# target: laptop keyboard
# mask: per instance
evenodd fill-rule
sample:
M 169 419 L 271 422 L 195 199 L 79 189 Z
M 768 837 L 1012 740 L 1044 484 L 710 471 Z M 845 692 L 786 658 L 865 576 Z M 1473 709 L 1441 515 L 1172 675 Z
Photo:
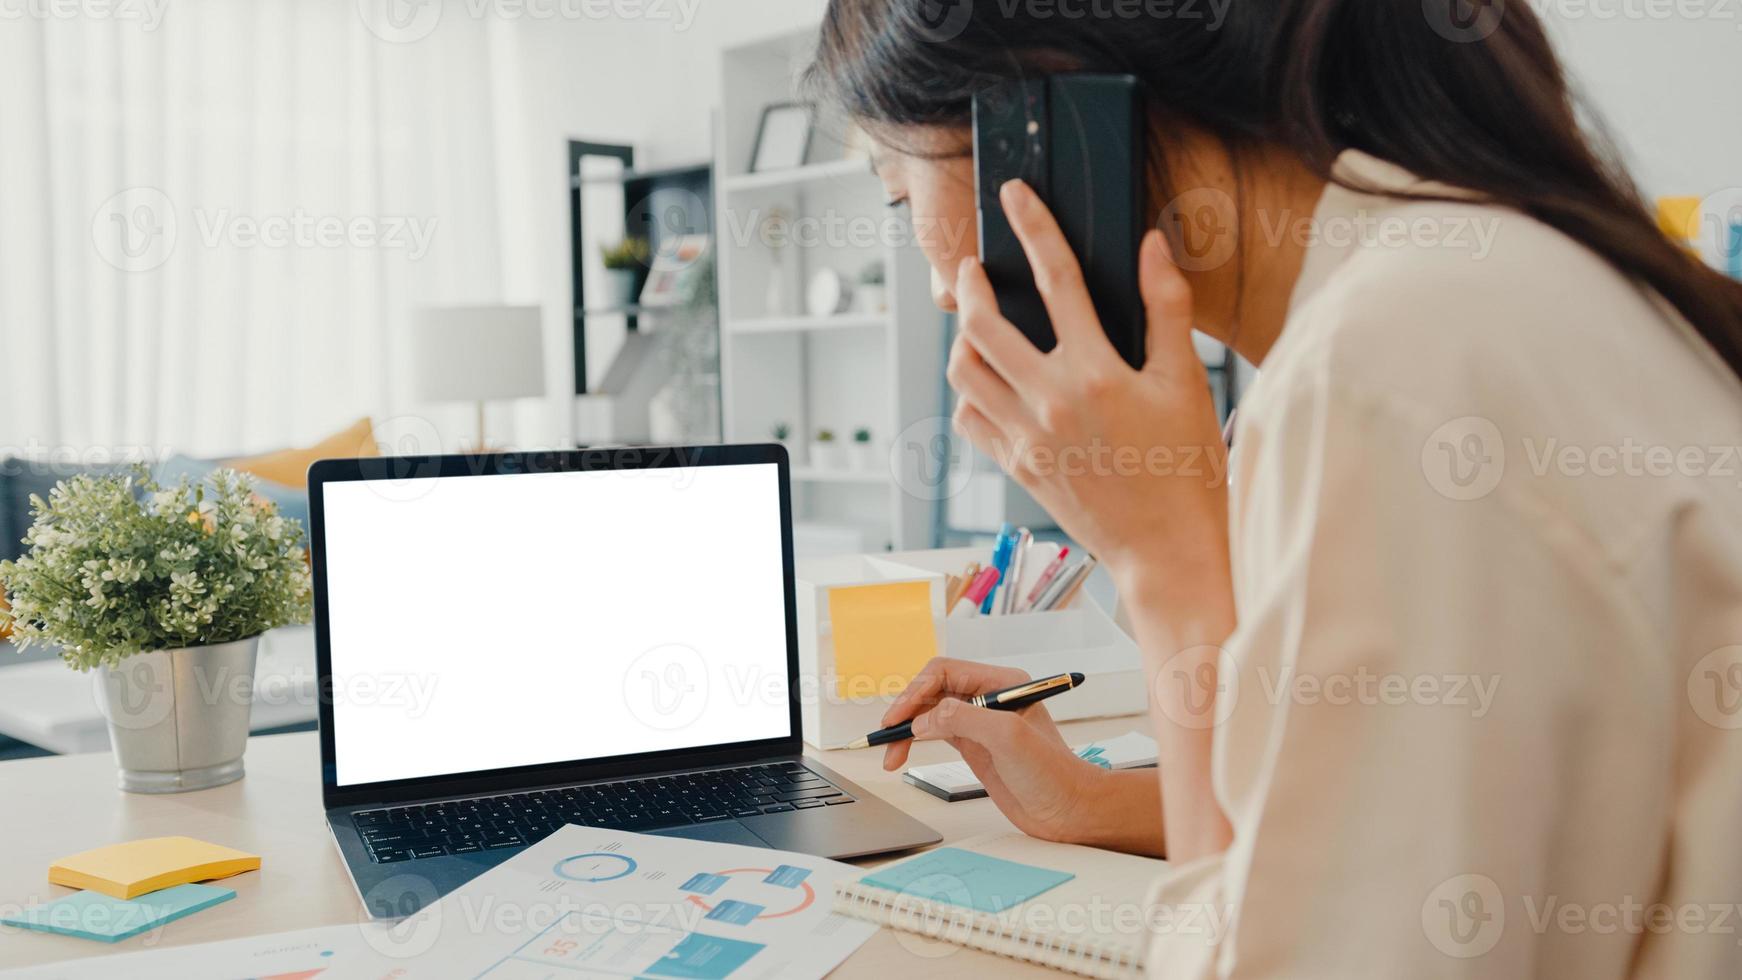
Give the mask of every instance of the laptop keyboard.
M 635 831 L 847 804 L 855 799 L 799 763 L 789 762 L 723 769 L 504 795 L 367 810 L 352 815 L 374 863 L 387 863 L 533 844 L 568 823 Z

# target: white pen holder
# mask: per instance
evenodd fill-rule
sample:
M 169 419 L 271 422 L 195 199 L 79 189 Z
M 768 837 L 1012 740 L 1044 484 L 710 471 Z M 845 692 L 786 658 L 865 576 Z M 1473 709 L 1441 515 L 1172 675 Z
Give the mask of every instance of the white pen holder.
M 833 626 L 829 611 L 829 594 L 835 588 L 917 581 L 929 583 L 934 630 L 941 619 L 944 597 L 944 575 L 880 557 L 856 555 L 807 560 L 801 564 L 796 583 L 799 638 L 801 716 L 804 741 L 820 748 L 838 748 L 876 729 L 894 694 L 856 688 L 857 679 L 849 679 L 844 691 L 837 673 Z
M 809 560 L 800 564 L 797 587 L 803 738 L 817 748 L 838 748 L 878 728 L 895 692 L 843 697 L 837 686 L 832 629 L 827 612 L 829 590 L 835 587 L 923 580 L 930 584 L 940 655 L 1021 669 L 1034 678 L 1079 671 L 1087 676 L 1083 688 L 1048 700 L 1047 709 L 1057 721 L 1138 714 L 1147 710 L 1146 687 L 1137 646 L 1085 590 L 1079 590 L 1069 608 L 1046 612 L 967 617 L 964 599 L 956 616 L 943 619 L 945 574 L 958 574 L 970 559 L 984 560 L 983 553 L 968 548 L 905 554 L 900 561 L 868 555 Z M 1055 545 L 1036 545 L 1027 562 L 1023 596 L 1056 554 Z

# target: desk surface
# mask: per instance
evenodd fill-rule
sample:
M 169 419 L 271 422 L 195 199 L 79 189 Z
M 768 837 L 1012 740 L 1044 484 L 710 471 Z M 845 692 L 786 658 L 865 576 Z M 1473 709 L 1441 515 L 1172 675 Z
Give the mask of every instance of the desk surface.
M 262 870 L 225 881 L 238 892 L 237 899 L 113 946 L 0 926 L 0 968 L 361 921 L 361 907 L 325 826 L 320 801 L 316 734 L 253 737 L 246 752 L 247 777 L 227 787 L 176 795 L 144 797 L 115 789 L 115 762 L 108 752 L 0 763 L 0 784 L 6 788 L 5 846 L 0 849 L 0 908 L 11 910 L 71 893 L 46 881 L 47 867 L 54 859 L 111 842 L 181 833 L 261 854 Z M 947 804 L 881 770 L 882 749 L 818 752 L 807 747 L 808 754 L 936 829 L 948 841 L 1011 828 L 989 799 Z M 898 969 L 904 979 L 997 971 L 1000 976 L 1057 976 L 1047 971 L 973 951 L 902 942 L 884 929 L 831 975 L 837 978 L 887 978 Z M 1061 727 L 1073 745 L 1144 727 L 1142 717 L 1073 722 Z M 928 742 L 915 745 L 915 765 L 956 759 L 947 744 Z

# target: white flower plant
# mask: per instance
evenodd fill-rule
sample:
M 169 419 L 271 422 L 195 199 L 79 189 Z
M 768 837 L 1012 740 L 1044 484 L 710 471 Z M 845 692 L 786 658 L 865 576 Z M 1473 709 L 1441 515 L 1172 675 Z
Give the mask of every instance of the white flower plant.
M 59 646 L 62 659 L 76 670 L 115 665 L 140 652 L 229 643 L 310 618 L 311 587 L 300 522 L 279 515 L 274 505 L 253 495 L 253 478 L 232 470 L 218 469 L 202 482 L 160 487 L 141 466 L 129 473 L 106 476 L 77 475 L 54 487 L 48 500 L 32 496 L 34 522 L 23 541 L 27 552 L 15 562 L 0 562 L 0 588 L 12 609 L 0 608 L 0 624 L 9 623 L 20 651 L 38 643 Z

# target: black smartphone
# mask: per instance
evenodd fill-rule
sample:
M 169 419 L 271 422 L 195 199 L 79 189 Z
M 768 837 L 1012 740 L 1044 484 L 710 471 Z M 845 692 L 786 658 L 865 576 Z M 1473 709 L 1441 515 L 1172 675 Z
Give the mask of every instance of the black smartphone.
M 1034 281 L 1031 266 L 1001 207 L 998 190 L 1009 180 L 1021 178 L 1048 204 L 1079 262 L 1103 328 L 1120 355 L 1135 368 L 1144 364 L 1145 319 L 1138 278 L 1138 251 L 1146 226 L 1145 120 L 1138 80 L 1128 75 L 1074 73 L 1019 79 L 979 93 L 972 103 L 980 259 L 996 292 L 1001 312 L 1044 352 L 1056 346 L 1056 336 Z

